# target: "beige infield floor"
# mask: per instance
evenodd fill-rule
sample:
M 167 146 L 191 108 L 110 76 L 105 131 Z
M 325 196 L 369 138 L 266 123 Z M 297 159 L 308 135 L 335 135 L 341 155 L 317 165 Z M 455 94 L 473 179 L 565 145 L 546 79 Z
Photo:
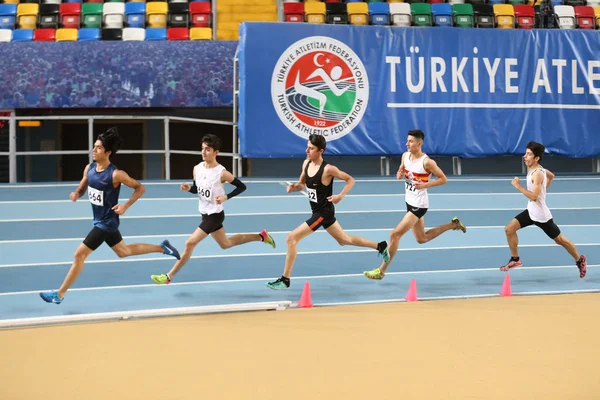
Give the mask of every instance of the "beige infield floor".
M 2 358 L 0 365 L 0 400 L 65 400 L 273 399 L 298 400 L 327 399 L 449 399 L 600 400 L 600 294 L 577 294 L 378 304 L 160 318 L 4 330 L 0 331 Z

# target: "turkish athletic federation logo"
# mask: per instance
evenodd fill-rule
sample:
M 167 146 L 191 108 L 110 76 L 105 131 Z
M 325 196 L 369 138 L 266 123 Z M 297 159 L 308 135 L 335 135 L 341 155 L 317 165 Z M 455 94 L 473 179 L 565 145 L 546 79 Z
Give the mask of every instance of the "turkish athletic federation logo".
M 361 120 L 367 107 L 369 95 L 369 84 L 365 67 L 353 50 L 343 43 L 329 37 L 313 36 L 296 42 L 286 49 L 280 57 L 274 69 L 271 83 L 272 101 L 278 116 L 287 128 L 298 136 L 307 139 L 310 134 L 320 134 L 326 137 L 329 141 L 338 139 L 349 133 Z

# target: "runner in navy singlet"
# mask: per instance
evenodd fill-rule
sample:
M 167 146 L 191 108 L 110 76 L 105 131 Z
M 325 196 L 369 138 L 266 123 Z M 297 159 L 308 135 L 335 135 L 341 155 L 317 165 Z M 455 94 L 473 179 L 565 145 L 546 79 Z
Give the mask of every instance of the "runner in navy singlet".
M 58 304 L 62 302 L 67 291 L 77 278 L 83 269 L 86 258 L 104 242 L 120 257 L 124 257 L 152 253 L 162 253 L 180 258 L 178 251 L 166 240 L 159 245 L 143 244 L 139 243 L 126 245 L 119 231 L 119 216 L 124 214 L 145 192 L 145 187 L 122 170 L 118 169 L 110 160 L 111 156 L 117 153 L 122 143 L 122 139 L 114 127 L 99 136 L 94 145 L 93 152 L 93 162 L 85 167 L 82 179 L 77 190 L 70 194 L 70 199 L 75 202 L 87 192 L 89 201 L 92 207 L 94 227 L 75 251 L 73 263 L 62 285 L 58 290 L 40 293 L 40 297 L 46 302 Z M 132 196 L 125 204 L 118 204 L 121 183 L 135 190 Z

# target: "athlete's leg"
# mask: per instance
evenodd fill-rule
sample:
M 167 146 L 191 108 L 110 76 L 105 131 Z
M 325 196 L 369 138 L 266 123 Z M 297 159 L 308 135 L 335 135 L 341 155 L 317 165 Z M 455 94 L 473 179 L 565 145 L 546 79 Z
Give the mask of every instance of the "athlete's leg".
M 193 251 L 197 244 L 209 235 L 200 228 L 196 228 L 192 235 L 186 240 L 183 254 L 181 255 L 181 259 L 176 262 L 168 274 L 169 279 L 173 279 L 178 272 L 189 260 L 192 255 Z
M 423 218 L 419 219 L 417 223 L 413 226 L 412 230 L 417 242 L 420 244 L 423 244 L 429 242 L 443 233 L 451 230 L 456 229 L 456 223 L 452 222 L 447 223 L 431 229 L 425 232 L 424 216 Z
M 360 247 L 365 247 L 377 250 L 389 262 L 389 249 L 386 241 L 378 242 L 373 241 L 359 236 L 347 234 L 342 228 L 338 221 L 336 221 L 325 230 L 342 246 L 349 245 Z
M 555 243 L 556 243 L 566 249 L 569 254 L 573 257 L 576 262 L 580 259 L 581 256 L 573 242 L 561 233 L 554 239 Z
M 118 257 L 123 258 L 138 255 L 153 253 L 165 253 L 164 249 L 161 245 L 157 245 L 141 243 L 127 244 L 122 240 L 110 248 L 117 254 Z
M 251 242 L 270 240 L 272 240 L 271 236 L 264 229 L 261 233 L 251 234 L 237 234 L 230 237 L 227 237 L 225 230 L 222 228 L 210 234 L 220 246 L 223 249 L 227 249 L 236 246 Z M 274 240 L 273 245 L 274 247 Z
M 266 285 L 270 288 L 276 290 L 287 289 L 290 285 L 290 278 L 297 254 L 297 246 L 298 242 L 309 235 L 313 232 L 309 224 L 305 222 L 300 225 L 287 235 L 286 239 L 287 249 L 283 275 L 275 281 L 269 282 Z M 316 229 L 318 229 L 317 225 Z
M 513 268 L 517 267 L 522 266 L 522 262 L 519 257 L 518 248 L 518 238 L 517 231 L 523 227 L 520 222 L 517 218 L 513 218 L 505 227 L 505 232 L 511 255 L 511 258 L 508 263 L 500 268 L 501 271 L 507 271 Z
M 407 232 L 418 222 L 419 218 L 410 212 L 407 212 L 398 225 L 392 230 L 388 247 L 390 256 L 387 262 L 384 260 L 380 266 L 373 270 L 363 272 L 366 277 L 370 279 L 382 279 L 389 265 L 393 259 L 397 251 L 401 237 Z
M 87 258 L 93 251 L 92 249 L 88 248 L 85 244 L 81 243 L 76 250 L 74 254 L 74 259 L 71 267 L 61 286 L 58 290 L 58 296 L 62 299 L 65 295 L 67 291 L 77 279 L 84 267 L 84 263 Z

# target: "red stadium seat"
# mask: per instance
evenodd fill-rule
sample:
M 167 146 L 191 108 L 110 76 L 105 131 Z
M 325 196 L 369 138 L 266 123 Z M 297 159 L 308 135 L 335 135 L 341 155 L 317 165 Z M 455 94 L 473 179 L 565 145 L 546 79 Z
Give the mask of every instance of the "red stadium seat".
M 190 2 L 190 13 L 192 21 L 192 26 L 197 27 L 211 27 L 211 2 Z
M 44 28 L 42 29 L 35 29 L 34 32 L 34 41 L 37 42 L 51 42 L 55 41 L 56 30 L 52 28 Z
M 176 27 L 172 28 L 168 28 L 167 31 L 167 39 L 170 40 L 189 40 L 189 29 L 184 27 Z

